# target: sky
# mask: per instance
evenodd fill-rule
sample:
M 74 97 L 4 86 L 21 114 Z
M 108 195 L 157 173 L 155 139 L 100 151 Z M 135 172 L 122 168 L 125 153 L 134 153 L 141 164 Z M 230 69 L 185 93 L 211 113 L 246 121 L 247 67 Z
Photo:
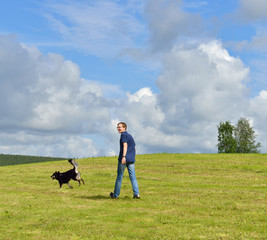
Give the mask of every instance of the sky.
M 135 138 L 137 154 L 162 153 L 217 153 L 218 124 L 229 120 L 234 126 L 241 117 L 248 118 L 256 134 L 256 140 L 262 144 L 261 152 L 266 153 L 267 147 L 267 1 L 260 0 L 114 0 L 10 0 L 1 2 L 0 18 L 0 153 L 74 158 L 118 155 L 119 147 L 119 135 L 116 128 L 117 122 L 122 121 L 128 124 L 128 132 Z

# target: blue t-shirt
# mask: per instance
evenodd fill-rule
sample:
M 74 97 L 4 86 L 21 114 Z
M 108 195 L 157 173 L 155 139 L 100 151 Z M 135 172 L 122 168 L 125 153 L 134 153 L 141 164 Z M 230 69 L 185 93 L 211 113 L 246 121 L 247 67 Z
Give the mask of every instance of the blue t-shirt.
M 125 131 L 126 132 L 121 133 L 120 142 L 120 151 L 118 160 L 120 161 L 122 160 L 123 152 L 123 143 L 127 143 L 127 149 L 126 158 L 126 162 L 133 163 L 135 162 L 135 145 L 136 147 L 135 142 L 132 136 Z

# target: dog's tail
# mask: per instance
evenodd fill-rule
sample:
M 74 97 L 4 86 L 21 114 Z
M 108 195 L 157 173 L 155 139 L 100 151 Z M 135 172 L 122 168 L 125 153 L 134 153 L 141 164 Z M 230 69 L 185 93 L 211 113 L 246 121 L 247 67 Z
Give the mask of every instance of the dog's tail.
M 73 159 L 69 159 L 68 161 L 74 166 L 75 170 L 75 172 L 78 172 L 78 163 Z

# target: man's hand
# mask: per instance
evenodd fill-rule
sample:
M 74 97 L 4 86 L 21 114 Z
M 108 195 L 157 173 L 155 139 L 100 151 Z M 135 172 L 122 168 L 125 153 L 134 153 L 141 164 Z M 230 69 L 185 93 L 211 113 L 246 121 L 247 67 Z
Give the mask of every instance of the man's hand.
M 122 164 L 124 165 L 126 162 L 126 158 L 124 157 L 122 157 Z

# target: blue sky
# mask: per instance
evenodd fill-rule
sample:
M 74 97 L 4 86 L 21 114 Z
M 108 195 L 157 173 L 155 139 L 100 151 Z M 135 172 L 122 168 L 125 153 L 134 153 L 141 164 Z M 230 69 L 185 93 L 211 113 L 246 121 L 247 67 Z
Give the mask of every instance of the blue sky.
M 216 152 L 217 136 L 217 126 L 219 122 L 228 120 L 235 124 L 240 117 L 248 117 L 256 132 L 258 141 L 262 143 L 262 153 L 267 151 L 267 129 L 265 125 L 267 114 L 266 58 L 267 48 L 267 3 L 263 0 L 227 0 L 221 1 L 203 0 L 130 0 L 126 1 L 96 0 L 45 0 L 41 1 L 31 0 L 20 1 L 12 0 L 3 2 L 0 9 L 0 88 L 2 106 L 0 110 L 0 149 L 1 153 L 75 157 L 113 155 L 118 152 L 116 125 L 117 121 L 126 121 L 129 125 L 129 130 L 136 139 L 138 153 L 169 152 Z
M 128 87 L 124 89 L 126 91 L 130 89 L 137 90 L 144 85 L 139 83 L 136 87 L 136 81 L 133 79 L 140 79 L 141 82 L 153 83 L 156 76 L 154 69 L 152 71 L 146 70 L 134 63 L 129 64 L 119 59 L 116 52 L 113 54 L 102 57 L 97 54 L 99 53 L 91 54 L 87 46 L 80 48 L 76 42 L 69 43 L 67 38 L 61 36 L 61 34 L 58 30 L 54 30 L 51 22 L 45 18 L 47 14 L 53 14 L 49 9 L 50 3 L 54 6 L 58 3 L 63 5 L 67 2 L 70 9 L 72 4 L 76 1 L 18 1 L 9 1 L 4 3 L 4 7 L 1 8 L 1 32 L 5 34 L 16 34 L 18 40 L 26 44 L 36 46 L 42 53 L 46 54 L 50 52 L 61 54 L 64 58 L 69 59 L 79 65 L 82 77 L 94 80 L 113 83 L 122 86 L 122 82 L 127 78 L 128 83 Z M 87 5 L 92 6 L 92 11 L 97 2 L 98 1 L 79 1 L 83 5 Z M 68 25 L 69 23 L 62 17 L 64 24 Z

